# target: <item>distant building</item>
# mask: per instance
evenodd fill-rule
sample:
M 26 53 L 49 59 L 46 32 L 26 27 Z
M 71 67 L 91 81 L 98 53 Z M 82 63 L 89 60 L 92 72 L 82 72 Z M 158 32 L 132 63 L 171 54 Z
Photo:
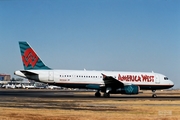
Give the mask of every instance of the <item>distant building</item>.
M 6 74 L 0 74 L 0 81 L 10 81 L 11 80 L 11 76 Z

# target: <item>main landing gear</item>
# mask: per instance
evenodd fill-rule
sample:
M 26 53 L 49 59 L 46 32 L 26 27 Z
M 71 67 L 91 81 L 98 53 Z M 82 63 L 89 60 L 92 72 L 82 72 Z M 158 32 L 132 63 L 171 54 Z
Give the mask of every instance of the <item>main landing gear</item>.
M 103 97 L 107 98 L 110 97 L 110 91 L 112 90 L 111 87 L 107 87 L 105 93 L 104 91 Z
M 109 93 L 105 93 L 104 92 L 103 97 L 107 98 L 111 96 L 110 95 Z
M 102 91 L 105 93 L 103 93 L 103 97 L 108 98 L 110 97 L 110 93 L 111 89 L 112 88 L 108 87 L 107 86 L 106 91 Z M 101 94 L 99 90 L 97 90 L 96 94 L 95 92 L 95 97 L 101 97 Z
M 95 97 L 101 97 L 101 94 L 99 90 L 95 93 Z
M 103 97 L 107 98 L 110 97 L 110 93 L 109 92 L 105 92 L 104 94 L 103 92 Z M 100 91 L 98 91 L 95 93 L 95 97 L 101 97 L 101 95 Z
M 110 95 L 109 93 L 103 93 L 103 97 L 107 98 L 111 96 Z M 98 90 L 95 94 L 95 97 L 101 97 L 101 94 Z
M 158 97 L 157 96 L 155 92 L 157 90 L 152 90 L 152 97 L 154 98 Z

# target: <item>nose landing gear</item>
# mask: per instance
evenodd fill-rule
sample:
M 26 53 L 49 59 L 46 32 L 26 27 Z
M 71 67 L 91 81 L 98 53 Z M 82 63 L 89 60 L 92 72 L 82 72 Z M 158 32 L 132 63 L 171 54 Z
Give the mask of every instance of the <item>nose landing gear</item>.
M 157 90 L 152 90 L 152 97 L 154 98 L 158 97 L 157 96 L 155 92 Z

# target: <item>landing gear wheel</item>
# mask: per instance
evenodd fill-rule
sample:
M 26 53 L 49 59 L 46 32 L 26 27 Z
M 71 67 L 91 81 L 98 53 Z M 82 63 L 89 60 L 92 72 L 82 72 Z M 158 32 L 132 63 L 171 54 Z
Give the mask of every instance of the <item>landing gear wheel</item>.
M 152 90 L 152 94 L 153 92 L 152 97 L 154 98 L 158 97 L 157 96 L 155 93 L 156 90 Z
M 155 98 L 158 96 L 155 94 L 153 94 L 152 97 Z
M 109 93 L 105 93 L 104 92 L 103 97 L 108 98 L 110 97 L 110 94 Z
M 97 91 L 95 94 L 95 97 L 100 97 L 101 95 L 101 93 Z

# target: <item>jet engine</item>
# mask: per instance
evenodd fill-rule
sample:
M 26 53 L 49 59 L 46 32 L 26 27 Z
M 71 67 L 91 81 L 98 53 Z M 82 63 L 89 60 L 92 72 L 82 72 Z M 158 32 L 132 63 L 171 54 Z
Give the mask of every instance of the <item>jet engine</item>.
M 139 86 L 133 85 L 127 85 L 122 88 L 118 88 L 116 91 L 117 93 L 126 94 L 138 94 L 139 92 Z

